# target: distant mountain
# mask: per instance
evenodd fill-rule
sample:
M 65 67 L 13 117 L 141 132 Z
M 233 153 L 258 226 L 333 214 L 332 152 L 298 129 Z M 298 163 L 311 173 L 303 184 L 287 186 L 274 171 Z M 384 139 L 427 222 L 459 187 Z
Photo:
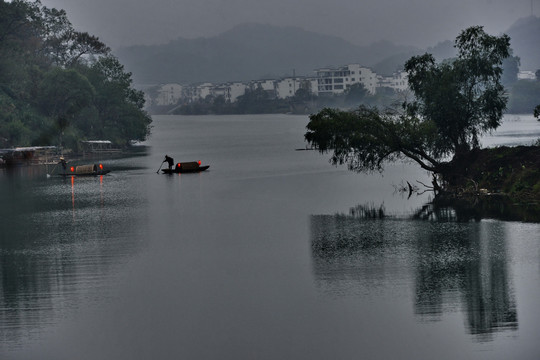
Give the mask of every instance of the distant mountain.
M 253 80 L 268 77 L 276 78 L 292 75 L 293 71 L 298 75 L 313 75 L 314 69 L 327 66 L 337 66 L 352 63 L 359 63 L 366 66 L 371 66 L 389 57 L 402 53 L 421 52 L 413 47 L 395 45 L 389 42 L 380 42 L 364 47 L 354 45 L 340 38 L 307 31 L 294 27 L 280 27 L 250 23 L 237 26 L 226 32 L 211 38 L 185 39 L 181 38 L 164 45 L 142 46 L 133 46 L 119 49 L 115 53 L 128 71 L 132 72 L 135 83 L 159 83 L 176 82 L 183 83 L 239 81 Z
M 513 56 L 518 56 L 520 59 L 520 70 L 530 70 L 535 71 L 540 69 L 540 18 L 534 16 L 518 19 L 505 33 L 511 37 L 510 45 L 513 50 Z M 412 51 L 400 53 L 391 56 L 372 66 L 377 73 L 386 74 L 393 72 L 397 68 L 402 68 L 405 62 L 412 56 L 417 55 L 418 51 L 412 50 Z M 457 51 L 454 45 L 454 41 L 448 40 L 440 42 L 434 46 L 428 48 L 424 51 L 420 51 L 420 53 L 428 53 L 433 54 L 437 62 L 457 56 Z
M 447 59 L 453 58 L 457 56 L 457 50 L 454 46 L 454 41 L 446 40 L 436 44 L 436 45 L 427 49 L 426 52 L 433 55 L 438 63 Z
M 395 54 L 387 57 L 375 64 L 370 67 L 377 73 L 377 74 L 387 76 L 391 75 L 397 71 L 403 70 L 405 62 L 413 56 L 419 55 L 425 52 L 419 49 L 417 50 L 412 50 Z
M 540 18 L 533 16 L 523 18 L 514 23 L 505 33 L 509 35 L 511 39 L 511 46 L 514 51 L 514 55 L 520 57 L 521 61 L 520 70 L 530 70 L 535 71 L 540 69 Z
M 133 75 L 135 82 L 139 84 L 150 84 L 174 82 L 183 83 L 242 81 L 289 76 L 294 72 L 298 75 L 314 75 L 314 69 L 329 66 L 333 67 L 353 63 L 358 63 L 371 68 L 379 74 L 386 75 L 403 68 L 404 63 L 412 56 L 427 52 L 433 54 L 438 61 L 456 56 L 456 51 L 451 40 L 445 40 L 425 50 L 409 46 L 401 46 L 385 41 L 376 42 L 368 46 L 358 46 L 337 37 L 306 31 L 296 27 L 281 27 L 250 23 L 237 26 L 217 36 L 208 38 L 186 39 L 181 38 L 162 45 L 122 47 L 115 52 L 118 58 Z M 506 33 L 511 37 L 511 45 L 515 55 L 521 58 L 521 70 L 533 70 L 540 69 L 540 19 L 532 16 L 518 20 Z
M 510 37 L 510 44 L 513 51 L 513 56 L 520 56 L 520 70 L 530 70 L 535 71 L 540 68 L 540 18 L 533 16 L 528 17 L 517 20 L 505 33 Z M 453 46 L 455 42 L 447 40 L 427 49 L 427 52 L 433 54 L 438 61 L 456 56 L 457 52 Z

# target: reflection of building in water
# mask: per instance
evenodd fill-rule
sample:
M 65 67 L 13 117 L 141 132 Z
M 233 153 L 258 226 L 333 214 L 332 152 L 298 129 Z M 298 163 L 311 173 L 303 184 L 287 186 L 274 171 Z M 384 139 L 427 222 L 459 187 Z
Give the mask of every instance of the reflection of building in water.
M 311 216 L 311 240 L 314 272 L 318 286 L 324 291 L 335 295 L 356 293 L 361 294 L 371 293 L 375 288 L 410 282 L 415 286 L 415 313 L 423 320 L 438 320 L 444 312 L 460 309 L 465 313 L 467 330 L 472 334 L 481 335 L 480 340 L 489 340 L 489 334 L 496 331 L 517 329 L 517 312 L 507 268 L 505 236 L 502 228 L 505 224 L 496 222 L 468 223 L 359 218 L 352 215 Z M 412 278 L 406 277 L 412 273 Z

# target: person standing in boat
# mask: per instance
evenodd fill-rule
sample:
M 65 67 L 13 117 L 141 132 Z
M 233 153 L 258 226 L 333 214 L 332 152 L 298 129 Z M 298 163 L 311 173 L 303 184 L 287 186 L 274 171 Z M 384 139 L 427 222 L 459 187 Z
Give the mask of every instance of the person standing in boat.
M 63 156 L 61 156 L 60 159 L 59 164 L 61 164 L 63 171 L 64 176 L 66 173 L 67 166 L 67 162 L 65 160 Z
M 168 164 L 169 171 L 170 169 L 171 171 L 174 163 L 174 160 L 170 157 L 167 155 L 165 155 L 165 160 L 162 162 L 167 162 Z

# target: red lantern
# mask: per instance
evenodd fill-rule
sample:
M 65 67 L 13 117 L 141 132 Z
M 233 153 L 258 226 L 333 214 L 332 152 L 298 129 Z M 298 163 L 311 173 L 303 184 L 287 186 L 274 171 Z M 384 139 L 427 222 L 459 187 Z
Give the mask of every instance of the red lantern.
M 199 165 L 201 165 L 201 161 L 199 159 L 198 164 Z
M 74 172 L 75 170 L 73 166 L 70 167 L 71 172 Z
M 100 170 L 103 170 L 103 166 L 100 162 L 99 166 Z

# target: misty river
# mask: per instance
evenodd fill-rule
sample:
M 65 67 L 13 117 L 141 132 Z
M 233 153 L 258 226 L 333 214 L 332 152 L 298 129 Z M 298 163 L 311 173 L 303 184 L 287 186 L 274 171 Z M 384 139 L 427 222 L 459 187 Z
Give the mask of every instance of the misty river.
M 357 174 L 328 163 L 329 156 L 306 150 L 303 136 L 309 117 L 288 115 L 247 115 L 243 116 L 155 116 L 151 138 L 127 157 L 100 160 L 112 173 L 99 177 L 78 178 L 46 177 L 52 166 L 0 169 L 0 359 L 504 359 L 540 359 L 540 224 L 492 219 L 458 222 L 449 208 L 444 218 L 415 217 L 431 199 L 430 191 L 409 198 L 397 189 L 405 182 L 430 184 L 430 176 L 413 163 L 388 164 L 383 174 Z M 484 145 L 529 144 L 540 137 L 540 124 L 531 116 L 507 115 L 501 129 L 483 139 Z M 166 153 L 177 162 L 200 160 L 211 168 L 202 173 L 169 175 L 156 174 Z

